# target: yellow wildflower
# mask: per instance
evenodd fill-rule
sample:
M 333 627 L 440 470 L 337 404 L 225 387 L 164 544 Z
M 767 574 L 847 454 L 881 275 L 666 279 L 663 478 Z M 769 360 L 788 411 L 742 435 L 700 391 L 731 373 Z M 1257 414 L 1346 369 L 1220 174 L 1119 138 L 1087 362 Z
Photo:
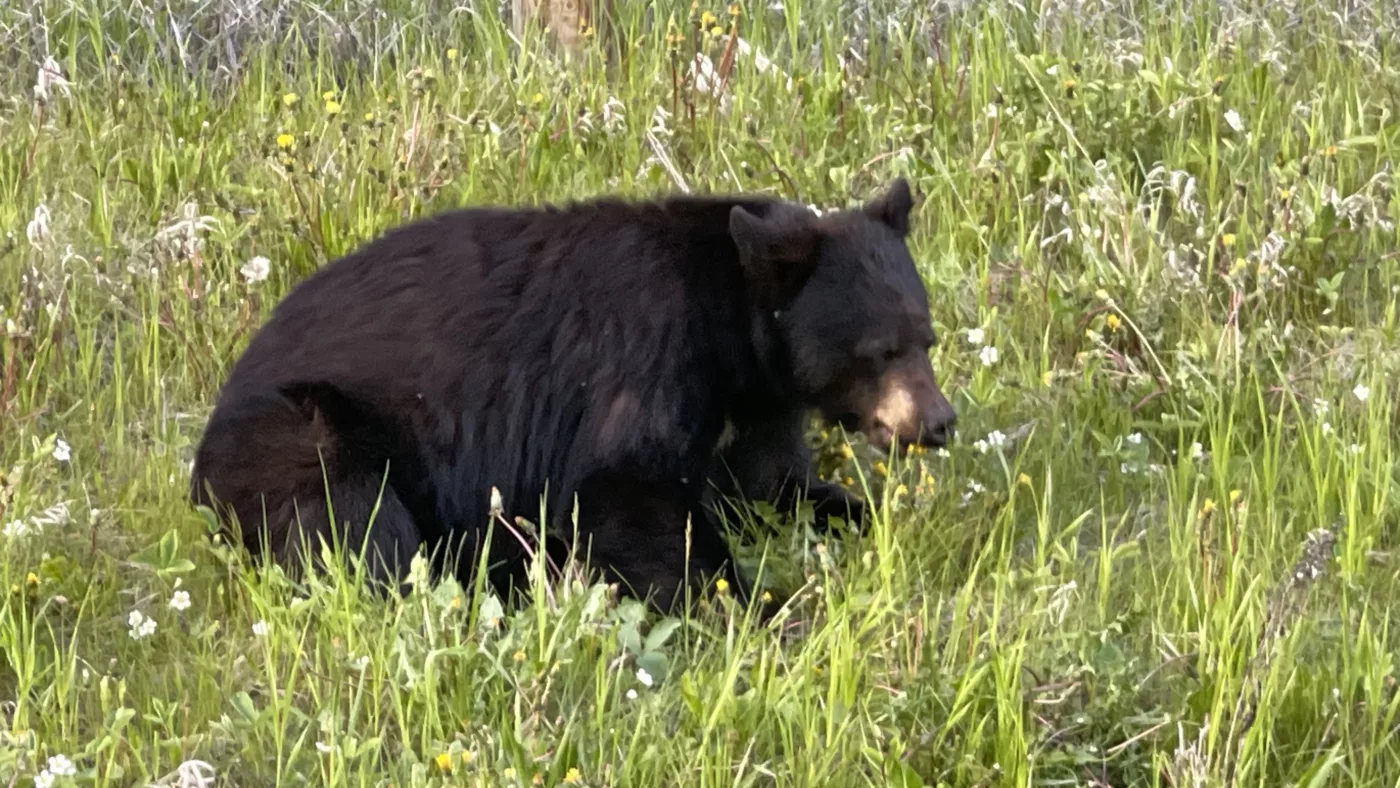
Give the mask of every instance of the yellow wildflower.
M 1025 473 L 1020 473 L 1017 478 L 1017 484 L 1020 485 L 1031 486 L 1032 482 L 1031 478 Z
M 336 115 L 340 113 L 341 109 L 341 105 L 335 100 L 326 100 L 325 105 L 325 110 L 328 115 Z
M 571 767 L 567 772 L 563 780 L 565 784 L 569 784 L 571 785 L 580 783 L 582 779 L 579 769 L 575 767 Z
M 700 21 L 703 28 L 708 28 L 716 24 L 716 17 L 708 10 L 701 14 Z
M 289 108 L 295 105 L 298 100 L 298 95 L 292 92 L 288 92 L 282 96 L 282 102 L 284 106 Z
M 727 8 L 728 14 L 732 17 L 737 17 L 741 15 L 740 7 L 738 3 L 730 3 Z
M 36 586 L 40 583 L 40 579 L 37 574 L 32 571 L 26 574 L 26 583 L 31 586 Z
M 322 93 L 323 100 L 328 102 L 334 99 L 335 95 L 336 95 L 334 90 L 328 90 Z
M 1121 325 L 1121 320 L 1116 313 L 1109 313 L 1106 318 L 1106 324 L 1110 331 L 1116 331 Z
M 279 148 L 288 149 L 294 144 L 294 137 L 290 134 L 284 132 L 278 135 L 276 139 L 276 142 Z
M 882 461 L 876 461 L 872 466 L 874 471 L 881 476 L 887 476 L 888 470 Z
M 450 61 L 455 61 L 459 54 L 457 48 L 449 48 L 446 53 L 447 59 Z
M 854 452 L 848 443 L 843 443 L 840 448 L 840 452 L 843 457 L 848 460 L 854 457 Z
M 435 761 L 440 770 L 444 772 L 450 772 L 452 765 L 452 758 L 450 754 L 445 752 L 439 754 L 435 757 Z
M 1236 235 L 1229 233 L 1227 233 L 1221 236 L 1221 242 L 1224 247 L 1229 248 L 1233 247 L 1236 242 Z
M 727 592 L 729 585 L 724 578 L 720 578 L 715 581 L 715 586 L 718 592 L 722 594 Z

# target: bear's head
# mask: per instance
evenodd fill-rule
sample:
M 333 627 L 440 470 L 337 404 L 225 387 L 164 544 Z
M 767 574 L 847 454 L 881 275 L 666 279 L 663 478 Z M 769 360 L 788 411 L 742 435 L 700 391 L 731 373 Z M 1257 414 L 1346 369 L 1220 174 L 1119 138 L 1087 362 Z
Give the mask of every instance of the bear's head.
M 755 308 L 772 315 L 785 373 L 801 405 L 818 409 L 826 420 L 863 433 L 874 448 L 887 452 L 894 445 L 902 451 L 912 445 L 943 446 L 951 439 L 956 415 L 936 381 L 928 354 L 936 339 L 931 323 L 927 293 L 906 243 L 913 200 L 908 183 L 901 177 L 882 195 L 860 208 L 818 216 L 800 205 L 778 202 L 759 215 L 738 205 L 730 211 L 730 232 L 736 244 Z

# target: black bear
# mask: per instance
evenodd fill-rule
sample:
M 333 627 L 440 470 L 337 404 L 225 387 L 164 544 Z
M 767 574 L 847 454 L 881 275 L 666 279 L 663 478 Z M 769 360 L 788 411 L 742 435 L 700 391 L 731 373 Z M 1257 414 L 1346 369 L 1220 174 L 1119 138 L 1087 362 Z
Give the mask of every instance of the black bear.
M 609 198 L 559 207 L 459 209 L 416 221 L 380 237 L 305 279 L 280 303 L 235 364 L 197 447 L 191 496 L 240 526 L 244 545 L 295 570 L 303 537 L 314 549 L 323 538 L 368 555 L 375 579 L 400 583 L 420 545 L 433 554 L 433 569 L 467 579 L 485 547 L 489 582 L 503 592 L 522 577 L 526 545 L 497 519 L 485 546 L 495 487 L 506 519 L 547 517 L 572 539 L 576 505 L 579 547 L 606 576 L 665 610 L 706 581 L 722 576 L 742 598 L 748 596 L 709 504 L 717 493 L 790 504 L 805 495 L 822 516 L 863 517 L 863 503 L 841 488 L 814 480 L 803 428 L 811 412 L 864 434 L 877 449 L 945 444 L 956 415 L 935 380 L 928 353 L 935 340 L 926 292 L 905 243 L 914 197 L 901 178 L 884 194 L 860 208 L 818 215 L 800 205 L 764 197 L 679 196 L 641 203 Z

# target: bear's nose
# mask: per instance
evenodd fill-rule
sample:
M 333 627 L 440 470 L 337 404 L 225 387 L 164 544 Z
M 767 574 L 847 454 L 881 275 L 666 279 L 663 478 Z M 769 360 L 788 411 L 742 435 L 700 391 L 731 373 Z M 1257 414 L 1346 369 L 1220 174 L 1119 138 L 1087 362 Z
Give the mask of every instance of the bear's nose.
M 951 406 L 945 402 L 937 405 L 924 421 L 924 428 L 921 433 L 919 441 L 922 445 L 936 448 L 945 446 L 953 439 L 957 417 Z

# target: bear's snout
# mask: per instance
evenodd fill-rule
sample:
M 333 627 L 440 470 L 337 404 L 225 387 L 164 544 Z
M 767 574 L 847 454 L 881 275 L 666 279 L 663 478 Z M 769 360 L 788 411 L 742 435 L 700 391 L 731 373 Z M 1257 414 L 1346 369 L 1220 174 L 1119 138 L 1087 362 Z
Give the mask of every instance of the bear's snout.
M 921 364 L 911 365 L 915 368 L 892 369 L 885 375 L 881 385 L 879 398 L 870 418 L 866 433 L 867 440 L 878 450 L 887 451 L 896 444 L 901 453 L 913 445 L 940 447 L 951 441 L 957 415 L 937 384 L 930 366 L 926 360 Z

